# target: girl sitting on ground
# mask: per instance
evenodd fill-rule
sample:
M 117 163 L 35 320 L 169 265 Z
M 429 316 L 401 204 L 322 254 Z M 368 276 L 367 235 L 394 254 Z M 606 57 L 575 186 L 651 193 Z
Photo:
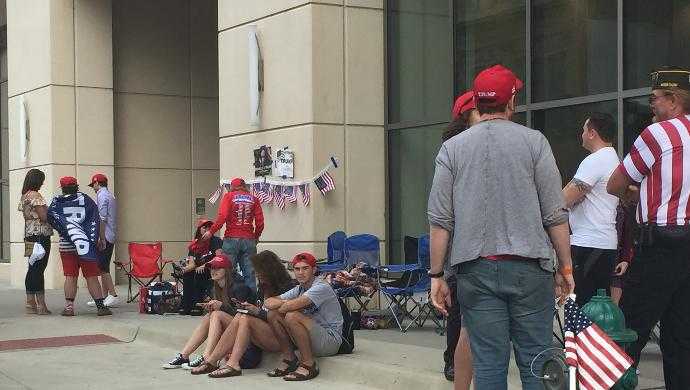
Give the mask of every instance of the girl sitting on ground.
M 209 362 L 215 362 L 230 353 L 226 365 L 220 368 L 211 366 L 203 368 L 199 366 L 200 373 L 209 373 L 210 378 L 218 378 L 242 375 L 242 368 L 247 368 L 242 361 L 247 353 L 257 348 L 262 351 L 273 352 L 278 352 L 280 348 L 270 325 L 267 321 L 267 312 L 262 306 L 262 302 L 257 302 L 256 306 L 250 301 L 244 301 L 239 304 L 248 313 L 244 314 L 238 314 L 232 324 L 226 329 L 210 355 L 206 355 Z M 277 296 L 293 288 L 296 284 L 289 274 L 276 254 L 270 251 L 263 251 L 250 257 L 257 276 L 260 295 L 265 299 Z M 297 362 L 288 362 L 290 371 L 297 369 Z
M 242 277 L 236 274 L 229 258 L 218 249 L 214 258 L 204 265 L 210 269 L 210 276 L 213 283 L 213 299 L 205 303 L 196 304 L 208 312 L 203 318 L 201 323 L 194 331 L 181 352 L 162 367 L 168 369 L 180 368 L 190 363 L 189 356 L 206 340 L 206 345 L 204 355 L 192 364 L 199 365 L 203 363 L 203 356 L 209 356 L 225 329 L 230 326 L 236 313 L 236 308 L 232 301 L 251 302 L 256 299 L 255 294 L 244 283 Z
M 189 251 L 183 267 L 177 267 L 176 271 L 182 275 L 184 289 L 179 314 L 184 315 L 200 315 L 204 312 L 196 304 L 202 302 L 206 298 L 210 284 L 210 273 L 203 264 L 212 258 L 214 253 L 222 247 L 222 240 L 215 236 L 206 241 L 200 239 L 205 234 L 213 223 L 213 221 L 202 219 L 197 222 L 197 227 L 194 238 L 188 246 Z

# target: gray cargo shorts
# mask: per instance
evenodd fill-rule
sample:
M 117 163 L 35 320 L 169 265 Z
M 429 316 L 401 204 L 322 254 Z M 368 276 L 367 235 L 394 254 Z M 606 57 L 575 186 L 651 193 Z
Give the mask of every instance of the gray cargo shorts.
M 310 336 L 312 351 L 313 354 L 318 357 L 323 357 L 336 355 L 341 345 L 341 338 L 333 334 L 326 328 L 314 322 L 310 332 Z

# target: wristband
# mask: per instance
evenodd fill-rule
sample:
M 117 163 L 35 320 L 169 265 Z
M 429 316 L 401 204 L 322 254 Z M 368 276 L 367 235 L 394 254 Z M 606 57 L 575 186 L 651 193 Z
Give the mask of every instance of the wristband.
M 442 269 L 440 272 L 436 273 L 431 273 L 430 269 L 427 273 L 427 275 L 431 278 L 439 278 L 443 277 L 444 273 L 444 272 Z
M 566 267 L 562 267 L 559 271 L 560 274 L 564 276 L 571 275 L 573 274 L 573 271 L 572 266 L 564 266 Z

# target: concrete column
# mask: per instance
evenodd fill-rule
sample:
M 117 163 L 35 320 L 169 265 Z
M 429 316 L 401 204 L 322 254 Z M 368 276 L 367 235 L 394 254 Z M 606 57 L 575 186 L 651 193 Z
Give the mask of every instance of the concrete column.
M 196 215 L 195 198 L 207 198 L 218 186 L 218 103 L 217 4 L 215 0 L 117 0 L 114 5 L 115 129 L 116 172 L 119 184 L 116 194 L 119 201 L 119 234 L 116 249 L 122 256 L 126 256 L 128 242 L 162 241 L 164 258 L 180 258 L 187 255 L 187 245 L 192 236 L 196 219 L 215 215 L 216 209 L 207 204 L 203 214 Z
M 46 172 L 46 181 L 41 191 L 48 202 L 59 191 L 58 178 L 65 175 L 77 176 L 85 193 L 93 194 L 86 186 L 92 174 L 98 171 L 112 177 L 114 173 L 113 121 L 112 37 L 111 0 L 7 0 L 8 26 L 8 60 L 10 204 L 17 204 L 25 174 L 31 168 L 38 168 Z M 17 211 L 10 213 L 11 263 L 11 285 L 23 286 L 26 263 L 23 253 L 23 218 Z M 30 131 L 28 159 L 22 162 L 19 153 L 19 103 L 21 96 L 26 102 Z M 55 234 L 46 276 L 46 288 L 59 288 L 63 279 Z
M 282 258 L 289 258 L 298 251 L 309 250 L 325 257 L 327 236 L 335 230 L 345 230 L 348 234 L 373 233 L 385 243 L 385 137 L 383 125 L 384 102 L 383 25 L 383 0 L 272 1 L 250 2 L 238 0 L 218 0 L 220 172 L 223 179 L 238 176 L 253 178 L 252 149 L 264 143 L 278 149 L 287 146 L 295 151 L 295 176 L 297 180 L 310 177 L 328 163 L 330 154 L 338 156 L 344 164 L 331 172 L 338 188 L 324 196 L 312 185 L 312 205 L 289 205 L 282 211 L 271 205 L 265 206 L 266 226 L 260 247 L 276 251 Z M 249 123 L 247 25 L 257 25 L 264 66 L 264 86 L 261 123 L 256 127 Z

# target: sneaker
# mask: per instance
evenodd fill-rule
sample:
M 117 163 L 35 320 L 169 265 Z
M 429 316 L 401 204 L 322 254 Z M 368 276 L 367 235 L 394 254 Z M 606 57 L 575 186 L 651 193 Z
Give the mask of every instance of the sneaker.
M 199 366 L 204 362 L 204 359 L 202 355 L 200 355 L 195 359 L 187 362 L 182 365 L 182 368 L 186 370 L 190 370 Z
M 104 305 L 107 307 L 117 307 L 120 303 L 120 301 L 118 297 L 117 296 L 113 296 L 109 294 L 104 300 Z
M 183 357 L 181 353 L 178 353 L 172 360 L 162 366 L 163 369 L 174 369 L 183 367 L 184 364 L 188 364 L 189 360 Z
M 112 313 L 109 308 L 105 307 L 99 308 L 98 307 L 97 314 L 99 316 L 105 316 L 112 315 Z
M 87 304 L 86 302 L 87 306 L 91 307 L 95 307 L 96 305 L 94 300 L 91 300 L 87 302 Z
M 62 316 L 75 316 L 75 314 L 73 306 L 65 306 L 61 313 Z

